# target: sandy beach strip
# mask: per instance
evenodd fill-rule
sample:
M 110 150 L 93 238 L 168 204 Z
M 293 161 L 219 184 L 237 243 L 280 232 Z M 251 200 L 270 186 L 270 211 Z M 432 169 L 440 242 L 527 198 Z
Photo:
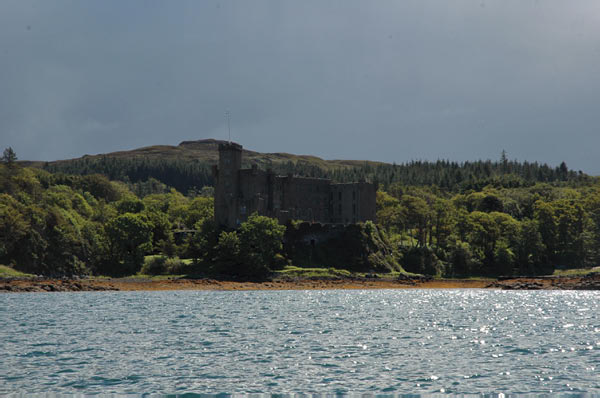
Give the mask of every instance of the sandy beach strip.
M 542 290 L 553 289 L 600 290 L 600 277 L 594 275 L 583 277 L 550 277 L 499 279 L 435 279 L 427 281 L 417 280 L 355 279 L 315 279 L 277 280 L 256 282 L 248 281 L 229 281 L 210 279 L 159 279 L 119 278 L 60 279 L 8 279 L 0 280 L 0 292 L 38 292 L 83 291 L 145 291 L 190 290 L 240 291 L 259 290 L 296 290 L 363 289 L 478 289 L 482 288 L 512 290 Z

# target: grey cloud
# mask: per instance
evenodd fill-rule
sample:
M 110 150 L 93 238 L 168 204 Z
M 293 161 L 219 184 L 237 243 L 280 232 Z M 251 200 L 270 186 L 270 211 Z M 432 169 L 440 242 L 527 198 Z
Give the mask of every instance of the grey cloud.
M 230 1 L 198 2 L 120 1 L 52 3 L 22 0 L 0 3 L 0 133 L 2 144 L 14 146 L 20 158 L 49 160 L 156 144 L 175 144 L 183 140 L 227 137 L 224 110 L 231 109 L 233 138 L 253 150 L 313 154 L 327 158 L 353 158 L 401 162 L 406 160 L 449 158 L 455 160 L 497 158 L 503 148 L 513 157 L 557 164 L 565 159 L 569 167 L 600 175 L 594 152 L 600 143 L 599 82 L 596 75 L 600 62 L 600 6 L 593 0 L 576 2 L 548 1 L 376 1 Z

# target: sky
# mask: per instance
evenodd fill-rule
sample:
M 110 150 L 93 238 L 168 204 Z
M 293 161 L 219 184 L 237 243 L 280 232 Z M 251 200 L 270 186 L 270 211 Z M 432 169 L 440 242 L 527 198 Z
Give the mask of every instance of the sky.
M 376 0 L 312 0 L 92 1 L 0 0 L 0 149 L 11 146 L 21 160 L 55 160 L 161 144 L 176 145 L 185 140 L 228 139 L 226 109 L 231 113 L 231 139 L 251 150 L 315 155 L 328 159 L 365 159 L 399 163 L 415 160 L 498 160 L 503 149 L 511 159 L 545 162 L 555 166 L 564 160 L 569 168 L 600 176 L 600 0 L 525 0 Z

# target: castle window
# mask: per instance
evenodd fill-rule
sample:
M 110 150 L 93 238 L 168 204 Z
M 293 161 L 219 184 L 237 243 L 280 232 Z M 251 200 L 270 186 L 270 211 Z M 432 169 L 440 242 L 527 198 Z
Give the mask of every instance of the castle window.
M 340 203 L 338 206 L 338 214 L 340 214 L 341 216 L 342 210 L 342 206 Z
M 342 200 L 342 193 L 341 190 L 338 194 L 338 200 Z
M 353 204 L 353 214 L 356 215 L 356 204 Z
M 353 191 L 352 194 L 352 199 L 355 200 L 356 200 L 356 191 Z

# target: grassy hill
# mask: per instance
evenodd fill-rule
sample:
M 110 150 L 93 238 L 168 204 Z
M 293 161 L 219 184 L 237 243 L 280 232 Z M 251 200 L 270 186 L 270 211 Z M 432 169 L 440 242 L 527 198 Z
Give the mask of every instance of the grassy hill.
M 218 163 L 218 145 L 227 141 L 211 139 L 204 139 L 195 141 L 183 141 L 178 146 L 162 145 L 154 145 L 126 151 L 121 151 L 104 154 L 92 155 L 85 155 L 80 158 L 58 160 L 50 162 L 30 161 L 23 162 L 23 165 L 39 167 L 62 168 L 85 160 L 90 161 L 95 161 L 106 158 L 125 159 L 170 160 L 181 160 L 204 163 L 210 165 Z M 330 170 L 364 166 L 366 164 L 374 166 L 386 163 L 381 162 L 354 160 L 326 160 L 312 155 L 298 155 L 286 153 L 261 153 L 243 148 L 243 162 L 245 166 L 255 163 L 265 168 L 289 163 L 310 165 L 325 170 Z
M 55 173 L 76 174 L 103 174 L 112 179 L 135 183 L 153 178 L 184 193 L 190 190 L 214 185 L 211 166 L 218 163 L 218 145 L 226 141 L 209 139 L 194 141 L 185 141 L 176 146 L 160 145 L 144 147 L 136 149 L 95 155 L 87 155 L 77 158 L 47 162 L 33 161 L 21 162 L 24 166 L 39 167 Z M 292 173 L 298 175 L 317 177 L 332 177 L 335 173 L 342 174 L 349 170 L 366 166 L 373 167 L 386 164 L 380 162 L 345 160 L 325 160 L 315 156 L 280 153 L 262 153 L 245 149 L 242 156 L 244 168 L 256 163 L 261 170 L 270 168 L 280 174 Z
M 580 184 L 586 184 L 596 179 L 581 172 L 570 171 L 564 163 L 557 167 L 531 162 L 478 160 L 473 162 L 427 161 L 414 161 L 400 165 L 362 160 L 325 160 L 315 156 L 284 153 L 262 153 L 243 149 L 243 167 L 257 164 L 260 169 L 271 169 L 279 174 L 291 173 L 302 176 L 328 178 L 340 182 L 364 180 L 377 182 L 385 188 L 396 182 L 406 185 L 436 186 L 449 191 L 465 191 L 471 189 L 479 189 L 487 185 L 510 187 L 528 186 L 538 182 Z M 211 166 L 218 163 L 218 145 L 226 141 L 205 139 L 196 141 L 185 141 L 176 146 L 161 145 L 97 155 L 85 155 L 79 158 L 49 162 L 21 162 L 26 165 L 43 168 L 49 171 L 70 174 L 104 174 L 110 178 L 135 183 L 155 179 L 184 193 L 214 184 Z

